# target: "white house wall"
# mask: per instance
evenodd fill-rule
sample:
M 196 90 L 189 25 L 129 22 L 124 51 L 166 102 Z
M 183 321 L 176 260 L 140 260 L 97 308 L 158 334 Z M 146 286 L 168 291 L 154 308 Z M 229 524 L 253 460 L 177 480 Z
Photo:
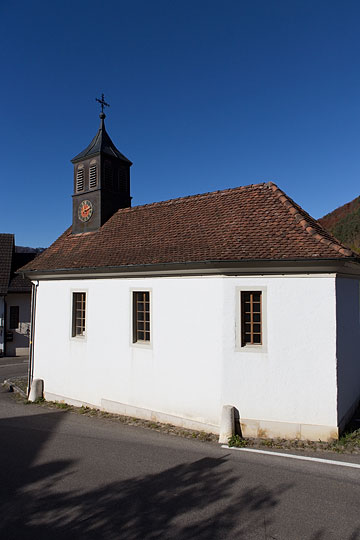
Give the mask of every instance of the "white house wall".
M 199 279 L 166 279 L 128 280 L 122 279 L 47 282 L 41 282 L 38 288 L 35 348 L 35 377 L 44 378 L 46 392 L 95 405 L 124 411 L 123 405 L 135 407 L 141 415 L 148 410 L 216 427 L 219 423 L 222 329 L 220 325 L 222 305 L 222 281 L 217 278 Z M 132 293 L 134 289 L 151 291 L 151 321 L 152 341 L 150 347 L 132 344 Z M 73 291 L 87 291 L 87 321 L 86 338 L 71 338 L 71 295 Z M 128 406 L 126 411 L 135 414 Z
M 172 422 L 181 425 L 218 432 L 222 405 L 229 404 L 238 409 L 244 435 L 271 436 L 294 436 L 313 439 L 337 436 L 335 276 L 205 277 L 41 281 L 38 288 L 35 335 L 35 356 L 34 377 L 44 379 L 46 398 L 89 404 L 109 410 Z M 241 288 L 262 289 L 266 302 L 265 327 L 267 345 L 260 351 L 241 348 L 237 342 L 239 320 L 237 299 Z M 151 291 L 151 347 L 132 344 L 132 290 Z M 87 292 L 86 338 L 71 338 L 72 292 Z
M 358 279 L 340 278 L 339 276 L 336 281 L 337 307 L 337 360 L 338 368 L 337 372 L 339 393 L 338 396 L 338 418 L 339 424 L 344 425 L 358 403 L 360 395 L 360 288 Z
M 335 276 L 305 276 L 278 276 L 258 278 L 229 278 L 224 281 L 224 325 L 223 383 L 222 402 L 233 405 L 238 409 L 244 435 L 297 438 L 317 440 L 337 436 L 336 389 L 336 357 Z M 266 311 L 264 315 L 266 347 L 257 352 L 255 348 L 234 348 L 234 334 L 240 331 L 238 327 L 234 333 L 234 324 L 236 307 L 236 288 L 253 289 L 262 288 L 266 297 Z

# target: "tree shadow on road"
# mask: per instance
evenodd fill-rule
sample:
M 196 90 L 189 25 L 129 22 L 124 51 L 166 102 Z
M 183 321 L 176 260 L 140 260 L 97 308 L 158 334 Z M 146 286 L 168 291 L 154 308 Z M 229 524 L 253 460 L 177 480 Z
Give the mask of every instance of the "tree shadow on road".
M 268 533 L 274 522 L 274 512 L 293 483 L 277 484 L 270 490 L 260 485 L 248 487 L 244 482 L 242 489 L 234 490 L 235 483 L 239 484 L 239 475 L 234 475 L 232 468 L 226 465 L 228 456 L 218 458 L 208 457 L 192 462 L 181 464 L 156 473 L 108 483 L 94 489 L 75 489 L 65 491 L 63 482 L 65 475 L 76 475 L 77 460 L 55 460 L 48 463 L 37 464 L 39 454 L 64 416 L 61 411 L 46 414 L 0 420 L 0 430 L 3 443 L 0 447 L 1 472 L 0 501 L 1 516 L 0 525 L 0 538 L 5 540 L 48 539 L 121 539 L 125 540 L 184 539 L 214 540 L 219 539 L 266 539 L 279 538 Z

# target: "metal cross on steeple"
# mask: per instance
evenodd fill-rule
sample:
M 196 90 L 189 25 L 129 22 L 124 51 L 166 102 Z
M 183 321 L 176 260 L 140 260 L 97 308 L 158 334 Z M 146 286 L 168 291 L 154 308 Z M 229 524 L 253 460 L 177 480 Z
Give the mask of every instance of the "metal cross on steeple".
M 105 102 L 104 98 L 104 94 L 102 92 L 101 99 L 101 100 L 97 98 L 96 97 L 96 101 L 100 103 L 101 105 L 101 111 L 103 114 L 104 110 L 104 106 L 110 107 L 110 105 L 109 104 Z

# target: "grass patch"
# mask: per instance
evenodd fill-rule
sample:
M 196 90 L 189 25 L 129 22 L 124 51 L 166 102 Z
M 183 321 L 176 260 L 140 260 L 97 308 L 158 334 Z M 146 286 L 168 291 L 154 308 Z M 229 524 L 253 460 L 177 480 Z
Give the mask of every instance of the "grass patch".
M 237 434 L 232 436 L 228 439 L 228 446 L 231 447 L 236 447 L 240 448 L 248 446 L 248 440 L 241 437 Z

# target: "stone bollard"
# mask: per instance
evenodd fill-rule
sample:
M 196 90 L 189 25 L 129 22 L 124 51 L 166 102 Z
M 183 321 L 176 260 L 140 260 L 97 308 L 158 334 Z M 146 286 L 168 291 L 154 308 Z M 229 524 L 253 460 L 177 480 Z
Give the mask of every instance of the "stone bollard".
M 224 444 L 228 444 L 228 439 L 235 434 L 235 421 L 234 417 L 235 409 L 233 406 L 228 405 L 224 405 L 222 409 L 222 413 L 221 417 L 220 428 L 219 443 Z
M 33 402 L 38 400 L 39 399 L 43 398 L 44 381 L 41 379 L 33 379 L 28 400 Z

